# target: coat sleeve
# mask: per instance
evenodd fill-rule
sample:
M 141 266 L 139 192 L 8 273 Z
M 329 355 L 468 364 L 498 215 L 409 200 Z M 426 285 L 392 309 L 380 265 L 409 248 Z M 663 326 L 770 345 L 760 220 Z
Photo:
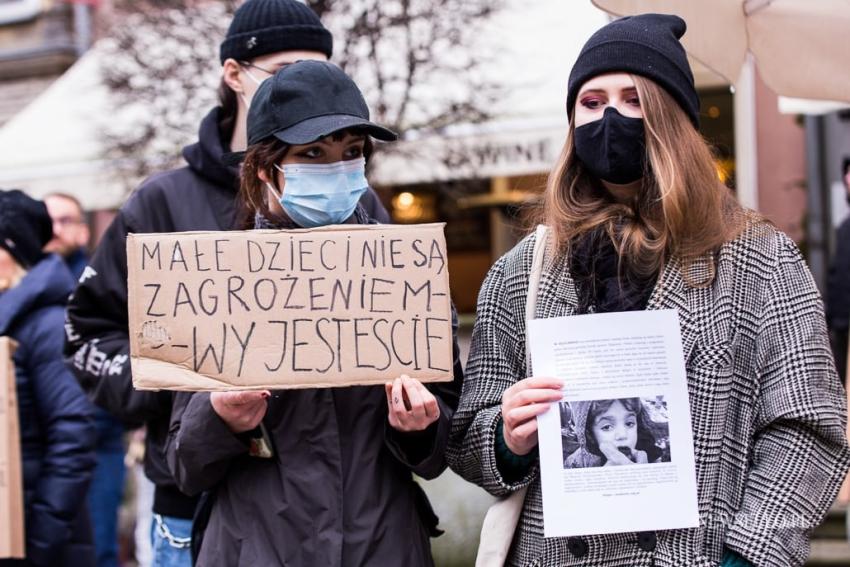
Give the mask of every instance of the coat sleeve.
M 461 398 L 454 419 L 447 454 L 448 465 L 463 478 L 482 487 L 495 496 L 502 496 L 528 485 L 538 472 L 537 461 L 522 478 L 512 483 L 504 478 L 497 467 L 495 450 L 496 430 L 501 424 L 501 399 L 503 392 L 517 381 L 525 378 L 525 329 L 524 320 L 518 321 L 508 300 L 503 272 L 505 257 L 491 268 L 479 294 L 476 320 Z
M 192 496 L 206 490 L 210 490 L 225 477 L 232 460 L 249 454 L 249 443 L 245 435 L 235 435 L 213 409 L 208 391 L 201 393 L 179 393 L 174 396 L 169 432 L 165 447 L 166 460 L 177 486 L 183 493 Z
M 740 508 L 727 532 L 726 546 L 758 566 L 767 565 L 801 566 L 808 555 L 810 533 L 822 520 L 833 501 L 850 463 L 845 431 L 846 412 L 843 389 L 837 377 L 828 343 L 821 301 L 813 280 L 796 246 L 785 235 L 779 235 L 779 263 L 765 286 L 756 347 L 756 360 L 759 389 L 749 471 Z
M 439 405 L 440 413 L 438 420 L 422 432 L 398 432 L 385 421 L 385 441 L 388 448 L 395 457 L 417 475 L 427 480 L 435 478 L 441 474 L 447 466 L 445 455 L 453 416 L 457 406 L 463 382 L 463 369 L 460 358 L 460 350 L 457 338 L 458 322 L 456 309 L 452 305 L 453 361 L 453 380 L 449 382 L 437 382 L 428 384 L 427 388 L 433 393 Z
M 129 351 L 129 339 L 127 305 L 127 273 L 126 236 L 135 230 L 125 212 L 121 211 L 106 231 L 89 265 L 85 270 L 69 302 L 67 312 L 65 353 L 68 363 L 83 388 L 94 402 L 128 424 L 140 424 L 145 421 L 168 415 L 171 397 L 169 392 L 138 391 L 133 388 Z
M 86 506 L 86 495 L 95 464 L 96 432 L 93 407 L 63 362 L 61 348 L 63 338 L 61 309 L 56 308 L 43 317 L 28 344 L 29 352 L 26 372 L 32 384 L 38 422 L 45 439 L 45 452 L 41 458 L 40 474 L 26 521 L 27 557 L 34 565 L 50 565 L 58 555 L 61 548 L 70 541 L 74 523 L 81 510 Z

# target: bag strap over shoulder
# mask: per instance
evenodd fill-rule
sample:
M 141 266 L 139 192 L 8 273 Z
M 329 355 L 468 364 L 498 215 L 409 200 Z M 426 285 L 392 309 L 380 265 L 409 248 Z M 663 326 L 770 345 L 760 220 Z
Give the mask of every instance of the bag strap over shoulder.
M 544 225 L 538 225 L 535 235 L 531 269 L 529 273 L 529 284 L 526 302 L 526 310 L 525 314 L 526 328 L 526 338 L 528 331 L 528 322 L 535 318 L 535 314 L 540 281 L 542 275 L 548 236 L 548 227 Z M 529 344 L 526 339 L 526 372 L 527 376 L 533 376 Z
M 483 522 L 476 559 L 476 567 L 502 567 L 506 562 L 523 507 L 528 488 L 526 486 L 499 500 L 488 509 Z M 548 228 L 544 225 L 539 225 L 536 231 L 526 304 L 526 333 L 528 323 L 535 315 L 539 285 L 544 265 Z M 532 376 L 530 351 L 526 340 L 526 376 Z

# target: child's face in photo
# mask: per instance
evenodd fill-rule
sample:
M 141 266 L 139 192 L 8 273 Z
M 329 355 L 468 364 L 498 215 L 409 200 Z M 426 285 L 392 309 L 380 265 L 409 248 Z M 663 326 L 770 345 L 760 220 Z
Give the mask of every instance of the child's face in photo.
M 637 417 L 634 412 L 628 410 L 618 399 L 612 403 L 606 411 L 596 416 L 593 425 L 592 430 L 598 445 L 609 444 L 618 448 L 626 447 L 634 451 L 637 441 Z

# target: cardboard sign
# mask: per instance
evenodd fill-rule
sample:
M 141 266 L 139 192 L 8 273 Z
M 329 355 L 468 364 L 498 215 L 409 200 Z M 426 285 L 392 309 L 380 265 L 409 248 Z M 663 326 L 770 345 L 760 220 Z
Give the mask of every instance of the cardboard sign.
M 15 347 L 15 342 L 6 337 L 0 337 L 0 558 L 24 558 L 25 554 L 23 487 L 18 409 L 14 363 L 12 357 Z
M 421 225 L 338 225 L 319 229 L 132 234 L 127 239 L 130 340 L 134 387 L 145 390 L 161 389 L 195 391 L 303 388 L 382 384 L 403 374 L 425 381 L 448 381 L 452 379 L 453 346 L 446 248 L 442 224 Z

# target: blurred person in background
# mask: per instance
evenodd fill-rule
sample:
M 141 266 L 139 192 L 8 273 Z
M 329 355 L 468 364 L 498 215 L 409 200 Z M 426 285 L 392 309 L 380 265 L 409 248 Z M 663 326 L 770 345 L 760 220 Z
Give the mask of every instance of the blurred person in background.
M 830 266 L 827 282 L 826 299 L 826 311 L 827 321 L 831 334 L 832 345 L 838 371 L 846 385 L 848 357 L 848 329 L 850 329 L 850 214 L 838 227 L 836 235 L 836 250 Z M 848 204 L 850 204 L 850 156 L 844 158 L 842 166 L 842 180 L 844 184 Z
M 850 214 L 841 223 L 836 232 L 836 250 L 831 262 L 827 280 L 827 286 L 825 299 L 827 322 L 829 327 L 832 350 L 838 370 L 847 388 L 848 354 L 848 328 L 850 328 Z M 850 155 L 843 159 L 841 174 L 847 201 L 850 205 Z M 847 507 L 850 502 L 850 475 L 848 475 L 843 484 L 837 501 Z M 846 516 L 847 538 L 850 542 L 850 512 Z M 850 423 L 848 423 L 848 439 L 850 439 Z
M 41 251 L 53 235 L 51 219 L 44 204 L 29 197 L 20 191 L 0 191 L 0 336 L 9 336 L 19 344 L 14 354 L 20 427 L 23 481 L 26 548 L 26 560 L 0 560 L 0 566 L 79 567 L 95 567 L 95 556 L 86 498 L 95 462 L 96 435 L 92 405 L 64 363 L 62 353 L 65 302 L 74 285 L 74 279 L 62 259 L 54 254 L 46 255 Z
M 125 467 L 131 471 L 134 489 L 134 501 L 135 507 L 134 514 L 135 524 L 133 533 L 134 557 L 139 567 L 150 567 L 152 563 L 153 553 L 151 542 L 152 509 L 155 486 L 146 476 L 144 472 L 145 434 L 144 428 L 139 428 L 131 433 L 125 458 Z
M 79 278 L 88 262 L 87 249 L 90 239 L 90 230 L 80 202 L 72 195 L 61 193 L 53 193 L 44 197 L 44 201 L 53 222 L 53 237 L 45 248 L 46 252 L 59 254 L 65 261 L 75 278 Z
M 125 430 L 122 422 L 100 407 L 95 407 L 97 433 L 97 463 L 89 490 L 89 509 L 93 528 L 98 567 L 118 567 L 118 544 L 117 531 L 118 511 L 122 500 L 125 476 L 123 435 Z M 72 195 L 61 193 L 51 193 L 43 199 L 53 223 L 53 237 L 44 248 L 45 252 L 52 252 L 60 255 L 76 279 L 80 278 L 88 262 L 87 249 L 90 237 L 90 230 L 80 202 Z
M 183 149 L 187 166 L 154 175 L 142 183 L 125 204 L 107 230 L 68 306 L 66 355 L 82 385 L 96 403 L 128 423 L 146 424 L 145 474 L 155 483 L 152 532 L 153 566 L 188 566 L 191 561 L 191 529 L 198 498 L 187 496 L 177 488 L 165 462 L 163 448 L 168 431 L 172 400 L 171 392 L 140 392 L 133 389 L 130 365 L 127 308 L 127 263 L 125 241 L 127 233 L 172 232 L 202 230 L 230 230 L 237 224 L 238 167 L 226 164 L 223 155 L 246 148 L 246 115 L 257 86 L 285 65 L 304 59 L 327 60 L 332 54 L 332 36 L 311 9 L 296 0 L 248 0 L 237 10 L 220 49 L 222 77 L 219 89 L 219 104 L 201 122 L 198 142 Z M 372 218 L 387 223 L 390 217 L 370 188 L 359 201 Z

